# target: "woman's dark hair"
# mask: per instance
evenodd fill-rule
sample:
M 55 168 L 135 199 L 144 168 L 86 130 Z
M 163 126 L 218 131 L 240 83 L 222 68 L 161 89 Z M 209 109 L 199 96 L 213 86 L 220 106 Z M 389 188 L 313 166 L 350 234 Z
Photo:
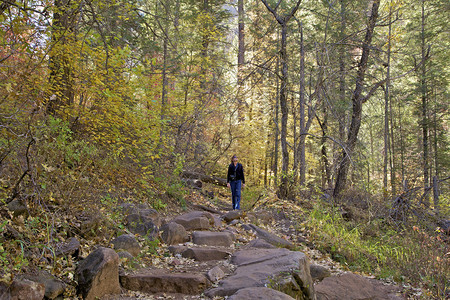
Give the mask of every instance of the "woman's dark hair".
M 231 163 L 233 163 L 233 159 L 236 158 L 238 158 L 237 155 L 233 155 L 231 159 Z

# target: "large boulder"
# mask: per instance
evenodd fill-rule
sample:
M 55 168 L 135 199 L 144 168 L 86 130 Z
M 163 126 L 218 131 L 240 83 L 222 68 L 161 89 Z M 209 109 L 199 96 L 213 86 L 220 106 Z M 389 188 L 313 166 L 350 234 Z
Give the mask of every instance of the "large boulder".
M 187 232 L 185 228 L 181 225 L 177 223 L 173 222 L 169 222 L 169 223 L 163 225 L 160 229 L 161 233 L 161 237 L 164 243 L 171 245 L 188 242 L 189 241 L 189 237 Z
M 250 287 L 248 288 L 241 289 L 231 296 L 226 299 L 231 300 L 269 300 L 267 299 L 274 300 L 293 300 L 295 299 L 288 295 L 270 288 L 264 287 Z
M 79 263 L 76 269 L 76 279 L 78 283 L 77 292 L 82 295 L 83 298 L 88 300 L 93 299 L 100 298 L 105 295 L 112 294 L 117 294 L 121 292 L 119 281 L 119 257 L 113 249 L 100 247 Z
M 234 274 L 220 281 L 217 287 L 207 291 L 206 295 L 210 297 L 221 296 L 219 297 L 231 296 L 239 290 L 250 287 L 272 287 L 283 292 L 288 294 L 297 299 L 315 299 L 313 283 L 309 272 L 309 263 L 307 258 L 303 253 L 276 248 L 277 249 L 249 249 L 236 252 L 232 257 L 231 263 L 237 266 Z
M 233 244 L 234 236 L 231 232 L 222 232 L 200 231 L 195 231 L 192 235 L 193 239 L 193 243 L 198 245 L 217 246 L 229 247 Z
M 340 275 L 326 278 L 319 283 L 315 287 L 317 298 L 317 300 L 339 300 L 343 299 L 350 300 L 400 300 L 404 298 L 396 295 L 398 288 L 391 286 L 385 286 L 376 281 L 372 282 L 368 279 L 352 273 L 345 273 Z
M 177 293 L 194 295 L 202 293 L 208 284 L 208 280 L 204 274 L 194 273 L 170 273 L 168 270 L 156 269 L 154 270 L 147 270 L 134 274 L 128 274 L 120 276 L 120 281 L 123 288 L 134 291 L 138 291 L 146 293 Z
M 173 222 L 177 223 L 183 226 L 187 230 L 208 230 L 211 226 L 215 224 L 214 217 L 210 213 L 202 211 L 193 211 L 188 213 L 180 215 L 173 219 Z
M 115 250 L 123 250 L 129 252 L 131 255 L 136 256 L 140 253 L 140 246 L 138 242 L 134 236 L 130 234 L 125 234 L 115 238 L 112 242 Z
M 43 300 L 45 293 L 45 288 L 44 284 L 25 279 L 15 279 L 9 287 L 9 296 L 7 292 L 6 297 L 0 299 L 23 300 Z
M 257 236 L 262 239 L 275 246 L 285 248 L 291 249 L 295 246 L 292 243 L 284 239 L 257 226 L 253 224 L 249 224 L 248 227 L 244 227 L 246 228 L 250 228 L 255 232 L 256 232 Z
M 217 248 L 189 248 L 182 252 L 182 256 L 186 258 L 189 258 L 194 259 L 198 261 L 202 261 L 221 260 L 226 259 L 230 254 L 230 252 L 226 250 Z

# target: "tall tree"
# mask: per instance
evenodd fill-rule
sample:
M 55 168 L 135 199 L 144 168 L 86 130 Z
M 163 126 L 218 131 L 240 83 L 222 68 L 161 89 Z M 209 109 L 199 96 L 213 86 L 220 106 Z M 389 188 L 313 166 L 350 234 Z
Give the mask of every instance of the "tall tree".
M 281 137 L 280 135 L 282 152 L 282 168 L 281 183 L 279 191 L 280 197 L 285 198 L 288 196 L 289 188 L 288 167 L 289 169 L 289 155 L 287 141 L 288 106 L 287 99 L 288 92 L 287 88 L 288 74 L 288 68 L 287 53 L 286 49 L 287 45 L 287 41 L 288 21 L 294 16 L 300 5 L 301 0 L 298 0 L 297 2 L 287 14 L 281 15 L 277 12 L 279 6 L 282 1 L 280 0 L 277 5 L 273 8 L 268 4 L 266 0 L 261 0 L 269 11 L 274 17 L 281 27 L 281 43 L 279 52 L 281 67 L 281 73 L 280 80 L 281 78 L 280 96 L 279 98 L 282 116 L 281 125 Z
M 342 150 L 341 155 L 340 164 L 338 168 L 333 195 L 336 198 L 344 189 L 346 184 L 348 172 L 350 165 L 350 156 L 355 148 L 356 143 L 361 124 L 362 110 L 363 101 L 368 99 L 362 94 L 369 57 L 370 50 L 375 27 L 378 16 L 378 11 L 380 3 L 380 0 L 373 1 L 371 10 L 362 47 L 362 53 L 358 65 L 357 74 L 355 82 L 355 88 L 352 95 L 352 118 L 347 138 L 345 149 Z

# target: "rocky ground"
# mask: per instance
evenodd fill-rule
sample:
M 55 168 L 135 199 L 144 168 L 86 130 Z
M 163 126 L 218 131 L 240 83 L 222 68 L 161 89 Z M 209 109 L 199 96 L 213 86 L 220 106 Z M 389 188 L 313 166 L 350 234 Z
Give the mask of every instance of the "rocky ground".
M 122 203 L 117 209 L 130 233 L 113 238 L 110 245 L 98 246 L 79 260 L 73 279 L 78 283 L 75 294 L 86 299 L 274 299 L 405 299 L 400 287 L 383 282 L 366 275 L 346 272 L 345 268 L 313 248 L 313 241 L 308 241 L 304 225 L 298 213 L 302 209 L 289 202 L 278 201 L 273 205 L 265 203 L 264 208 L 230 212 L 227 198 L 221 197 L 211 200 L 201 197 L 194 197 L 186 209 L 171 208 L 163 215 L 145 205 Z M 14 279 L 10 286 L 0 285 L 0 299 L 44 299 L 62 299 L 68 288 L 66 284 L 48 274 L 42 273 Z M 79 253 L 80 243 L 75 237 L 60 245 L 57 254 L 76 257 Z M 162 244 L 150 246 L 146 241 L 159 238 Z

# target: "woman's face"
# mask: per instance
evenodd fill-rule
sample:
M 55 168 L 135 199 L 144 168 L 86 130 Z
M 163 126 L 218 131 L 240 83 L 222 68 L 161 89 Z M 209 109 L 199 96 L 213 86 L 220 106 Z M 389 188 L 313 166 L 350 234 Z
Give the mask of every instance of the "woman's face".
M 232 160 L 234 164 L 237 164 L 238 160 L 237 156 L 236 158 L 235 156 Z

